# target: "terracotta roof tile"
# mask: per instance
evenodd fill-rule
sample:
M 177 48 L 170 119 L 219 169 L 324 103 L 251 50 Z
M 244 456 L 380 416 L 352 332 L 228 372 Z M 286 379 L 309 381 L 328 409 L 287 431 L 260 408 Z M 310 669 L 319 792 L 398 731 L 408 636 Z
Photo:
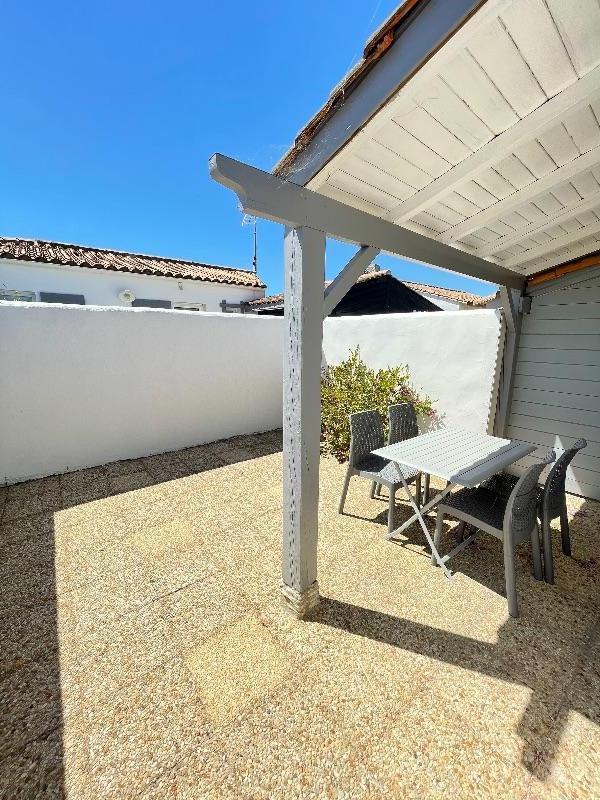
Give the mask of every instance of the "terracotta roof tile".
M 456 302 L 476 307 L 484 305 L 496 295 L 481 296 L 458 290 L 449 289 L 432 285 L 422 284 L 409 281 L 402 281 L 408 287 L 420 293 L 424 293 L 436 296 Z
M 252 271 L 197 262 L 103 249 L 48 241 L 0 237 L 0 258 L 6 258 L 134 273 L 149 274 L 159 276 L 245 286 L 252 288 L 262 289 L 266 286 Z
M 274 295 L 266 296 L 262 298 L 255 299 L 248 302 L 248 305 L 261 307 L 277 306 L 283 304 L 284 300 L 284 293 Z

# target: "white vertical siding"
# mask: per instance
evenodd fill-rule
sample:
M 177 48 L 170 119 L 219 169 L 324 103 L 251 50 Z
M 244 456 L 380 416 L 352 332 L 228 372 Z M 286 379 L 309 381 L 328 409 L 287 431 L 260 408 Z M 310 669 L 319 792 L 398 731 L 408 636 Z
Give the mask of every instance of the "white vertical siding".
M 540 445 L 555 447 L 559 453 L 583 435 L 589 445 L 577 456 L 567 474 L 567 490 L 583 496 L 600 499 L 600 268 L 594 267 L 539 286 L 531 292 L 533 298 L 531 313 L 524 316 L 515 372 L 514 390 L 509 419 L 508 435 Z

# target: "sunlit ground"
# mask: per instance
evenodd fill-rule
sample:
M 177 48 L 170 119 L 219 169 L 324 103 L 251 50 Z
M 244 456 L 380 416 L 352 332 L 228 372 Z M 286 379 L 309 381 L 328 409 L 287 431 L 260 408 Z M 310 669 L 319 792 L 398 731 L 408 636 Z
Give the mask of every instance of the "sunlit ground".
M 312 622 L 295 622 L 280 605 L 281 473 L 280 433 L 272 432 L 1 489 L 1 655 L 0 796 L 4 798 L 330 798 L 592 798 L 600 796 L 600 569 L 598 561 L 599 504 L 569 498 L 574 558 L 561 556 L 558 532 L 555 541 L 555 586 L 533 580 L 526 546 L 519 557 L 520 619 L 507 617 L 500 543 L 484 535 L 451 562 L 456 574 L 450 582 L 430 564 L 418 526 L 402 544 L 385 541 L 387 503 L 370 499 L 368 482 L 353 478 L 344 517 L 336 513 L 345 467 L 330 459 L 322 459 L 319 570 L 322 605 Z M 450 548 L 454 533 L 448 527 L 442 549 Z M 409 514 L 407 504 L 398 504 L 398 521 Z

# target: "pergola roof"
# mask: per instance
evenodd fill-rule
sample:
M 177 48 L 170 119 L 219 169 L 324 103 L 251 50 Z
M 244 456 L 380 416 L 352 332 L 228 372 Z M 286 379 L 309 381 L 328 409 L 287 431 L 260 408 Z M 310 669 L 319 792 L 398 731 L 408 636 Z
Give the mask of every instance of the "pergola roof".
M 406 13 L 393 15 L 367 48 L 365 58 L 334 93 L 333 98 L 298 137 L 296 145 L 276 168 L 279 174 L 314 191 L 527 276 L 600 249 L 600 8 L 595 0 L 488 0 L 484 3 L 431 1 L 405 4 Z M 392 84 L 389 73 L 393 66 L 396 72 Z

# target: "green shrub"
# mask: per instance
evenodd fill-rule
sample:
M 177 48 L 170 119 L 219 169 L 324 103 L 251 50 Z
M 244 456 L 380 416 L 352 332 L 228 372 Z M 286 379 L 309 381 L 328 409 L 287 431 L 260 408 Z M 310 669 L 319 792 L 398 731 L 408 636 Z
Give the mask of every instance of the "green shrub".
M 387 430 L 387 409 L 391 405 L 403 402 L 411 402 L 419 416 L 430 417 L 434 416 L 434 411 L 429 397 L 420 397 L 410 383 L 408 367 L 403 365 L 376 370 L 370 369 L 361 358 L 358 346 L 345 361 L 336 366 L 329 367 L 322 381 L 321 436 L 321 452 L 335 456 L 340 461 L 347 460 L 349 455 L 350 437 L 349 414 L 357 411 L 377 409 L 381 415 Z

